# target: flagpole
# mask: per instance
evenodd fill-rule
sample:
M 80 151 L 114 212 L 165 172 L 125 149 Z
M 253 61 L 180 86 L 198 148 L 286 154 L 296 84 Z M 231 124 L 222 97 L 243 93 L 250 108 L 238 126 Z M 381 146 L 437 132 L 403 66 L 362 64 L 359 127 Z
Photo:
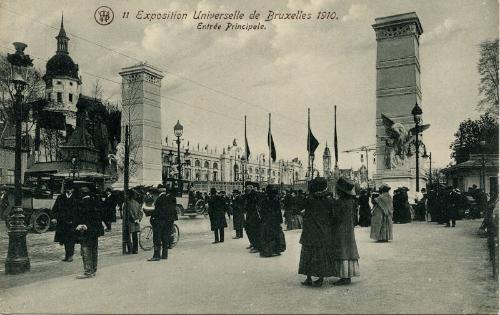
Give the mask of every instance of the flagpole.
M 269 113 L 269 122 L 268 141 L 268 150 L 269 156 L 268 154 L 269 159 L 268 164 L 269 162 L 268 177 L 268 184 L 271 184 L 271 145 L 272 147 L 271 138 L 271 113 Z
M 245 148 L 245 159 L 243 162 L 242 173 L 243 171 L 242 178 L 242 183 L 243 187 L 242 190 L 246 189 L 245 188 L 245 182 L 246 178 L 245 177 L 246 169 L 246 165 L 248 157 L 247 147 L 247 143 L 246 124 L 246 114 L 244 117 L 244 130 Z
M 310 127 L 310 108 L 308 108 L 308 135 L 307 139 L 308 157 L 308 168 L 310 180 L 312 180 L 312 173 L 311 161 L 310 142 L 310 132 L 311 134 Z
M 335 169 L 339 168 L 338 167 L 338 148 L 337 131 L 337 124 L 336 113 L 337 107 L 338 106 L 334 105 L 334 143 L 335 161 Z

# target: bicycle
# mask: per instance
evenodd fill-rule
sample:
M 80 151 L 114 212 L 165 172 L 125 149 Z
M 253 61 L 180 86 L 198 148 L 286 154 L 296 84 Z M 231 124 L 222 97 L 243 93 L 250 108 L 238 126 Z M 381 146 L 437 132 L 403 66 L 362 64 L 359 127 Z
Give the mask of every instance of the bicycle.
M 154 247 L 153 240 L 153 230 L 151 225 L 148 225 L 141 228 L 139 238 L 139 244 L 141 248 L 145 251 L 149 251 L 150 250 Z M 180 231 L 177 225 L 174 222 L 171 238 L 172 242 L 171 243 L 171 248 L 175 247 L 179 240 L 180 235 Z

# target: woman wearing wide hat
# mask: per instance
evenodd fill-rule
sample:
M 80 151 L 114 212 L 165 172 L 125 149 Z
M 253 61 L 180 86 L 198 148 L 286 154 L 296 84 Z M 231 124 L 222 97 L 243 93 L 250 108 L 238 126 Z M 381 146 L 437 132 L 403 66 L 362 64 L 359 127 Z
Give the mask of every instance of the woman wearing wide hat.
M 373 199 L 374 207 L 372 212 L 371 225 L 371 230 L 370 237 L 378 242 L 386 242 L 393 239 L 393 205 L 393 200 L 389 193 L 391 187 L 386 184 L 382 184 L 379 189 L 380 195 Z
M 321 286 L 323 283 L 323 278 L 333 276 L 332 222 L 331 217 L 332 216 L 333 200 L 330 193 L 327 190 L 327 180 L 321 177 L 318 177 L 311 181 L 309 188 L 309 197 L 305 199 L 303 205 L 305 209 L 302 232 L 300 240 L 302 246 L 298 273 L 308 276 L 302 284 L 308 286 Z M 319 277 L 316 281 L 312 282 L 312 276 Z
M 333 211 L 333 276 L 340 278 L 334 285 L 345 285 L 351 283 L 351 278 L 359 275 L 359 267 L 358 262 L 359 256 L 356 243 L 354 229 L 355 215 L 357 215 L 357 202 L 355 198 L 354 184 L 346 178 L 340 177 L 336 184 L 336 192 L 339 199 L 335 200 Z
M 266 188 L 266 194 L 261 204 L 262 228 L 261 226 L 260 242 L 261 246 L 260 255 L 262 257 L 269 257 L 279 255 L 286 249 L 286 245 L 283 231 L 281 225 L 283 222 L 279 197 L 279 192 L 276 185 L 268 185 Z

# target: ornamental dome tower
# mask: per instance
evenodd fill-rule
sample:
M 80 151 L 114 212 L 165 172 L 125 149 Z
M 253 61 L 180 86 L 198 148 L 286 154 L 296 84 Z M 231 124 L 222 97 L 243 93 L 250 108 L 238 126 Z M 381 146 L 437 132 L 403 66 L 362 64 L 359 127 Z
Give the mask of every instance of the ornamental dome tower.
M 323 155 L 323 175 L 326 179 L 327 178 L 331 176 L 331 155 L 330 150 L 327 143 L 326 144 Z
M 68 38 L 65 31 L 62 16 L 60 29 L 59 33 L 56 37 L 57 41 L 57 48 L 56 53 L 53 57 L 49 59 L 46 65 L 46 72 L 43 78 L 46 86 L 46 98 L 48 102 L 48 111 L 62 112 L 65 115 L 66 123 L 75 127 L 76 125 L 76 106 L 81 90 L 81 79 L 78 74 L 78 65 L 74 63 L 68 52 Z

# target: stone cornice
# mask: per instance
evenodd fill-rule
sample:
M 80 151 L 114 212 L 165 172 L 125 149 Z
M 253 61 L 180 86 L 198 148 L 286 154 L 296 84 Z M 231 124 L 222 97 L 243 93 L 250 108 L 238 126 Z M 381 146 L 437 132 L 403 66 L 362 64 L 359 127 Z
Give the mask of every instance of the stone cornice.
M 413 94 L 417 94 L 420 98 L 422 97 L 422 93 L 419 87 L 417 86 L 411 86 L 407 87 L 403 87 L 384 89 L 378 89 L 376 92 L 376 96 L 379 97 L 384 97 L 400 95 Z
M 389 60 L 379 61 L 376 64 L 376 69 L 383 69 L 397 67 L 408 65 L 416 65 L 417 68 L 420 73 L 420 66 L 418 58 L 415 56 L 409 56 L 402 58 Z

